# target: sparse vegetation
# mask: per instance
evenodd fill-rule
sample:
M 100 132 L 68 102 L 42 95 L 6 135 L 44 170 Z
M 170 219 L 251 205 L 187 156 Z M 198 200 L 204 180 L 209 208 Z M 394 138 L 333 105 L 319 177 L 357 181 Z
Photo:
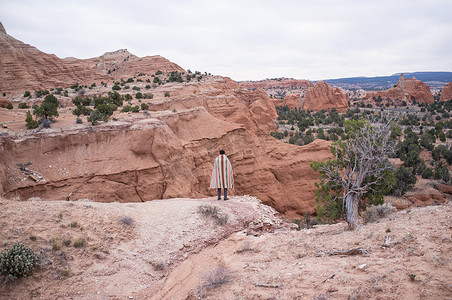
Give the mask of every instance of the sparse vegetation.
M 224 225 L 227 223 L 228 219 L 228 215 L 220 211 L 220 209 L 216 206 L 214 205 L 204 204 L 198 207 L 198 212 L 204 216 L 209 217 L 216 221 L 218 225 Z
M 86 241 L 85 238 L 81 237 L 79 238 L 77 238 L 73 243 L 73 247 L 78 248 L 84 247 L 86 245 Z
M 369 206 L 363 214 L 363 218 L 365 223 L 371 223 L 375 222 L 384 217 L 396 211 L 396 207 L 395 209 L 390 203 L 384 203 L 384 204 L 373 206 Z
M 34 120 L 30 112 L 31 111 L 27 111 L 26 116 L 25 123 L 26 121 L 26 128 L 29 129 L 33 129 L 38 127 L 39 125 L 38 121 Z
M 232 274 L 230 270 L 225 266 L 223 264 L 219 264 L 215 269 L 205 276 L 204 283 L 202 287 L 208 290 L 216 288 L 231 281 L 232 279 Z
M 17 242 L 10 248 L 4 251 L 0 255 L 0 274 L 7 275 L 10 280 L 15 280 L 21 277 L 25 277 L 31 274 L 36 266 L 38 261 L 38 257 L 32 249 L 19 242 Z

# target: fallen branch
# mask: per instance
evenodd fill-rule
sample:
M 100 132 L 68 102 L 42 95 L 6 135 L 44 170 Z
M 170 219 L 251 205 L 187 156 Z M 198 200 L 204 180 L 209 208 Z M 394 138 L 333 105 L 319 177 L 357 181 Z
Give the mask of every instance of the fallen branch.
M 281 287 L 281 284 L 276 284 L 260 283 L 256 283 L 255 285 L 259 287 L 275 288 L 277 288 Z
M 346 250 L 333 250 L 325 252 L 324 251 L 320 251 L 316 253 L 316 256 L 322 256 L 341 255 L 352 255 L 365 254 L 369 254 L 368 251 L 362 248 L 352 248 L 354 249 Z
M 330 275 L 325 279 L 323 281 L 316 285 L 317 286 L 321 284 L 322 284 L 328 280 L 333 278 L 339 271 L 340 273 L 340 270 L 337 271 Z

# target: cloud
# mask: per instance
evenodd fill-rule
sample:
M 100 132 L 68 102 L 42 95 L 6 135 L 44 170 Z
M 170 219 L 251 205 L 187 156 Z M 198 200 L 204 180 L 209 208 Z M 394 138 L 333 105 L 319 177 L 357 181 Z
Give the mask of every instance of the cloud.
M 338 0 L 300 1 L 290 0 L 272 1 L 268 0 L 216 1 L 199 0 L 173 1 L 149 1 L 139 0 L 129 3 L 117 1 L 66 1 L 0 0 L 0 19 L 10 35 L 47 53 L 53 53 L 60 57 L 71 56 L 81 58 L 99 56 L 105 52 L 125 48 L 139 56 L 160 54 L 187 69 L 205 71 L 239 80 L 271 78 L 280 76 L 311 79 L 321 79 L 351 76 L 365 76 L 384 75 L 400 72 L 430 70 L 452 70 L 452 39 L 452 22 L 449 15 L 452 10 L 452 2 L 435 0 L 430 1 L 406 0 L 396 1 Z

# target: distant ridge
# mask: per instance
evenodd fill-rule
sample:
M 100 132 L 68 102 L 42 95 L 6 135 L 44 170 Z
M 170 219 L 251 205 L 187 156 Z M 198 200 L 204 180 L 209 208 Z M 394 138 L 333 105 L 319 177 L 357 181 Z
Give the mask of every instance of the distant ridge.
M 366 77 L 353 77 L 323 80 L 331 85 L 342 88 L 347 89 L 381 90 L 393 87 L 399 80 L 400 73 L 398 73 L 388 76 Z M 432 88 L 435 89 L 442 89 L 448 82 L 452 82 L 452 72 L 408 72 L 403 74 L 405 78 L 410 78 L 415 77 L 419 80 L 424 82 Z

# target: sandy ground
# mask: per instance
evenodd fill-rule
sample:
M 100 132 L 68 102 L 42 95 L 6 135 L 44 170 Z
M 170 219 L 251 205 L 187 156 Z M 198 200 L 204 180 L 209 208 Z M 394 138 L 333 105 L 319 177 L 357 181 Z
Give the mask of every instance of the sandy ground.
M 375 223 L 364 225 L 352 232 L 347 230 L 346 224 L 319 225 L 314 228 L 297 231 L 286 226 L 273 209 L 261 204 L 255 197 L 237 196 L 228 201 L 218 201 L 213 198 L 159 200 L 143 203 L 97 203 L 86 201 L 69 202 L 63 201 L 32 201 L 0 200 L 0 230 L 1 250 L 8 248 L 18 240 L 31 247 L 40 255 L 40 267 L 31 276 L 9 283 L 1 282 L 0 287 L 0 299 L 255 299 L 452 299 L 452 276 L 451 263 L 452 241 L 452 204 L 409 209 L 392 214 Z M 217 216 L 227 216 L 227 222 L 221 226 L 213 214 L 205 216 L 198 211 L 202 205 L 219 209 Z M 343 255 L 327 255 L 331 250 L 348 250 L 356 248 L 363 248 L 369 254 Z M 82 237 L 86 245 L 74 248 L 74 242 Z M 388 247 L 382 247 L 387 237 L 391 238 Z M 128 225 L 125 217 L 132 219 L 134 224 Z

